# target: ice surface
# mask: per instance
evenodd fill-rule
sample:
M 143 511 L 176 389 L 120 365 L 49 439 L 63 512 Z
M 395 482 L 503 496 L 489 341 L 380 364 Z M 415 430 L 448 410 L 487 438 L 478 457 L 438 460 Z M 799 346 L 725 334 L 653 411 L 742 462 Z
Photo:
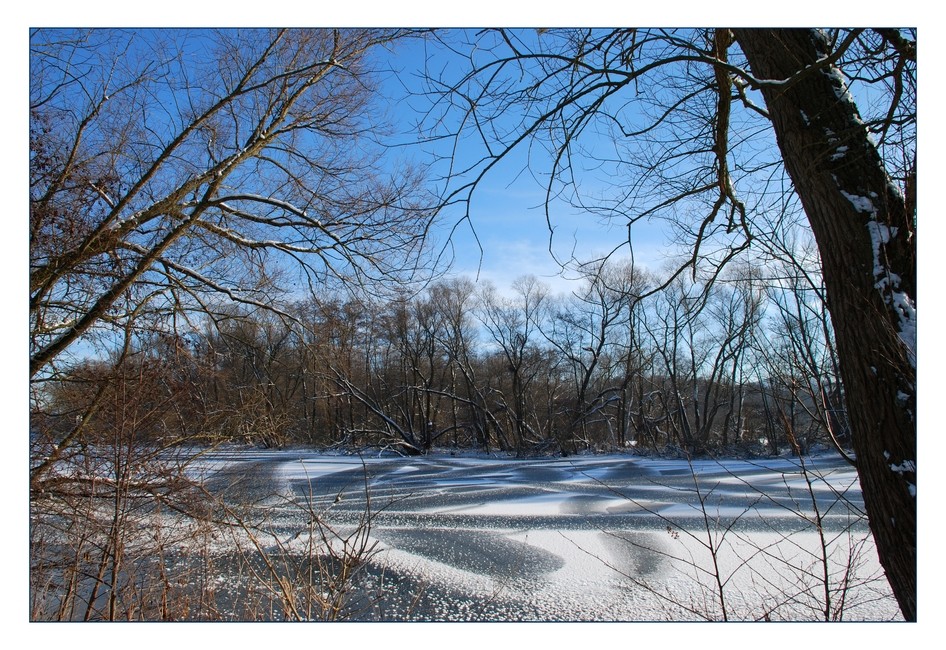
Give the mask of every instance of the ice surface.
M 812 599 L 824 589 L 803 583 L 820 574 L 820 544 L 811 504 L 814 497 L 830 537 L 832 588 L 839 588 L 848 559 L 855 556 L 858 582 L 846 595 L 847 619 L 880 620 L 897 617 L 897 609 L 877 563 L 866 524 L 857 513 L 862 507 L 856 473 L 833 455 L 808 459 L 806 475 L 794 458 L 725 461 L 646 458 L 620 454 L 531 459 L 435 454 L 421 458 L 358 458 L 297 451 L 273 453 L 271 473 L 285 494 L 306 494 L 334 526 L 347 527 L 365 511 L 365 484 L 376 513 L 369 532 L 381 551 L 372 562 L 375 572 L 403 591 L 411 610 L 388 609 L 384 620 L 696 620 L 719 617 L 713 566 L 722 570 L 733 618 L 812 619 L 820 614 Z M 772 602 L 790 603 L 769 611 Z

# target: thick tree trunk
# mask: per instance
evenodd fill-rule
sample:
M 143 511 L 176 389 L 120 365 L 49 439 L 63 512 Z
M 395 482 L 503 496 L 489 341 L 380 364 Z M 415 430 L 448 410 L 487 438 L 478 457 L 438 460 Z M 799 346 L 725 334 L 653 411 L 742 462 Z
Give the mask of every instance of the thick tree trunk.
M 823 33 L 806 29 L 762 30 L 733 30 L 756 79 L 772 81 L 796 78 L 785 84 L 764 84 L 762 90 L 786 167 L 809 219 L 821 255 L 828 306 L 834 324 L 842 374 L 849 407 L 857 466 L 868 516 L 881 561 L 905 619 L 916 619 L 916 358 L 915 354 L 916 310 L 915 225 L 902 194 L 892 182 L 847 90 L 844 78 L 834 65 L 824 65 L 798 76 L 799 71 L 818 64 L 830 51 Z

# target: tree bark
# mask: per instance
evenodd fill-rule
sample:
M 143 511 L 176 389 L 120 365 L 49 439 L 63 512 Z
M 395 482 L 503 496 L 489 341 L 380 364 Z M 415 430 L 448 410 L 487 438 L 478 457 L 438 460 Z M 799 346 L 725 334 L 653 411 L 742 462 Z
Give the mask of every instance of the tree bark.
M 846 89 L 844 77 L 834 65 L 819 61 L 828 55 L 831 47 L 822 31 L 804 29 L 736 29 L 735 36 L 761 88 L 786 167 L 805 210 L 820 251 L 828 305 L 835 328 L 841 372 L 850 409 L 853 442 L 864 500 L 879 557 L 905 620 L 916 620 L 916 301 L 915 222 L 902 193 L 889 178 L 879 152 Z

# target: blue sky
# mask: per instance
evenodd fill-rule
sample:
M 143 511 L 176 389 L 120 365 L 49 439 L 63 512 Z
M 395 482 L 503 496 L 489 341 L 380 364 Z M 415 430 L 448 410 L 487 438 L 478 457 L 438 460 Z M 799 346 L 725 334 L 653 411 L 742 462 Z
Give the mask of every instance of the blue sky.
M 489 172 L 473 194 L 469 222 L 461 222 L 453 232 L 450 249 L 456 255 L 452 272 L 493 280 L 502 291 L 516 278 L 524 274 L 535 274 L 559 291 L 567 290 L 570 284 L 561 277 L 558 260 L 568 260 L 574 250 L 576 256 L 585 259 L 606 253 L 627 240 L 626 226 L 618 221 L 607 226 L 596 217 L 574 208 L 563 201 L 553 202 L 549 209 L 555 233 L 551 239 L 545 216 L 545 189 L 539 176 L 552 165 L 538 148 L 528 151 L 523 146 Z M 417 40 L 403 43 L 382 63 L 402 70 L 404 79 L 417 86 L 425 48 L 433 53 L 432 67 L 448 66 L 450 75 L 458 76 L 464 73 L 466 62 L 461 59 L 451 63 L 446 52 Z M 663 257 L 673 250 L 667 243 L 668 231 L 659 224 L 637 223 L 632 232 L 635 259 L 638 265 L 657 270 L 663 263 Z M 387 107 L 398 128 L 405 129 L 417 119 L 416 110 L 423 108 L 423 101 L 405 99 L 404 91 L 394 79 L 389 79 Z M 440 235 L 442 244 L 448 230 L 464 217 L 462 206 L 453 206 L 443 211 Z M 417 148 L 409 152 L 422 162 L 431 151 Z M 626 256 L 629 252 L 627 248 L 616 253 L 616 257 Z M 461 155 L 476 156 L 461 148 Z M 549 252 L 550 243 L 555 256 Z
M 558 290 L 567 290 L 568 282 L 558 279 L 560 267 L 549 253 L 549 235 L 543 210 L 544 188 L 528 172 L 522 173 L 525 163 L 525 150 L 491 170 L 475 193 L 471 209 L 471 222 L 462 224 L 454 233 L 452 243 L 457 257 L 452 271 L 493 280 L 502 290 L 515 278 L 526 273 L 536 274 Z M 574 244 L 579 256 L 589 256 L 606 251 L 627 237 L 620 223 L 610 229 L 603 227 L 596 218 L 579 212 L 564 203 L 552 205 L 551 213 L 557 230 L 551 244 L 560 258 L 567 259 Z M 454 19 L 455 11 L 420 3 L 408 3 L 408 8 L 369 5 L 370 12 L 353 12 L 354 7 L 336 8 L 320 7 L 317 24 L 362 24 L 369 19 L 380 24 L 470 24 L 471 16 L 463 15 Z M 540 18 L 558 24 L 606 24 L 630 23 L 631 15 L 622 16 L 609 9 L 603 21 L 601 8 L 577 16 L 559 8 L 537 12 L 527 2 L 513 9 L 503 4 L 479 3 L 471 18 L 486 16 L 480 24 L 534 24 Z M 246 11 L 257 4 L 236 2 L 225 16 L 215 12 L 201 17 L 200 12 L 183 14 L 171 12 L 150 16 L 141 24 L 174 25 L 187 16 L 186 24 L 225 24 L 262 25 L 286 18 Z M 666 232 L 659 227 L 636 224 L 633 233 L 635 259 L 638 264 L 651 268 L 658 268 L 669 249 L 666 245 Z M 75 11 L 74 5 L 53 3 L 63 24 L 89 24 L 92 18 L 88 13 Z M 421 62 L 420 43 L 402 47 L 395 64 L 407 70 Z M 94 24 L 133 24 L 134 16 L 126 11 L 116 14 L 98 12 Z M 634 7 L 634 24 L 659 24 L 652 7 Z M 716 23 L 720 15 L 701 16 L 684 1 L 688 17 L 697 22 Z M 442 222 L 447 226 L 453 225 L 463 214 L 457 210 L 446 210 Z M 412 115 L 406 104 L 392 104 L 398 118 L 410 119 Z M 309 22 L 308 16 L 293 15 L 290 21 Z M 482 246 L 481 252 L 471 230 L 471 225 Z M 539 171 L 548 168 L 540 162 L 534 166 Z M 844 22 L 826 15 L 826 22 Z
M 563 275 L 560 262 L 567 262 L 574 255 L 582 260 L 607 253 L 628 239 L 626 224 L 616 222 L 609 225 L 562 200 L 550 202 L 549 215 L 555 230 L 551 238 L 545 212 L 546 190 L 542 176 L 551 166 L 551 160 L 538 147 L 529 151 L 525 143 L 488 172 L 473 194 L 469 221 L 463 220 L 464 206 L 450 206 L 442 212 L 441 238 L 454 227 L 450 249 L 455 256 L 451 272 L 491 281 L 503 292 L 515 278 L 525 274 L 534 274 L 556 291 L 567 291 L 575 287 L 567 272 Z M 455 77 L 463 74 L 468 63 L 429 43 L 414 41 L 400 44 L 388 64 L 400 71 L 404 82 L 416 91 L 422 87 L 418 77 L 423 71 L 425 51 L 433 68 L 446 67 L 449 75 Z M 635 263 L 650 268 L 657 268 L 667 250 L 665 232 L 658 227 L 641 223 L 634 225 L 633 234 Z M 393 119 L 398 126 L 408 128 L 417 119 L 417 111 L 426 107 L 422 99 L 406 97 L 402 82 L 390 78 L 386 86 Z M 478 147 L 471 140 L 461 140 L 459 156 L 477 156 Z M 428 157 L 425 152 L 439 149 L 436 144 L 410 148 L 421 161 Z M 626 246 L 614 255 L 626 258 L 629 252 Z M 441 143 L 439 148 L 442 153 L 448 143 Z

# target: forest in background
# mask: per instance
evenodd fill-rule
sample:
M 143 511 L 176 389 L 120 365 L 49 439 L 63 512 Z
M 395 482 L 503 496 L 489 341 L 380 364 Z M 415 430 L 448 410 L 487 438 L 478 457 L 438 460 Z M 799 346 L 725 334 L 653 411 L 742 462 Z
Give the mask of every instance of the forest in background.
M 745 272 L 707 287 L 680 278 L 661 293 L 641 299 L 657 282 L 629 265 L 606 264 L 589 273 L 578 292 L 556 296 L 534 276 L 521 277 L 506 291 L 462 277 L 437 281 L 416 296 L 385 300 L 312 299 L 289 306 L 284 312 L 232 310 L 195 331 L 170 334 L 160 329 L 138 338 L 119 367 L 113 360 L 86 361 L 73 367 L 33 414 L 34 427 L 57 440 L 83 417 L 86 441 L 100 440 L 130 421 L 139 440 L 155 444 L 239 442 L 271 447 L 303 444 L 317 447 L 384 448 L 407 454 L 422 454 L 437 446 L 507 451 L 518 455 L 623 450 L 661 454 L 753 454 L 804 453 L 815 443 L 849 449 L 848 427 L 828 316 L 816 287 L 767 281 Z M 83 409 L 107 385 L 97 412 L 87 417 Z
M 36 618 L 72 617 L 80 600 L 84 619 L 176 616 L 142 601 L 126 551 L 141 532 L 130 523 L 140 513 L 174 512 L 195 526 L 248 526 L 229 504 L 219 504 L 187 471 L 191 445 L 236 440 L 272 447 L 293 444 L 387 448 L 412 455 L 440 446 L 499 449 L 521 455 L 629 448 L 673 454 L 802 452 L 819 441 L 852 451 L 879 556 L 905 620 L 916 619 L 916 61 L 916 29 L 627 29 L 532 30 L 312 29 L 183 30 L 37 29 L 30 31 L 29 281 L 31 577 Z M 597 260 L 561 260 L 582 282 L 573 294 L 556 295 L 526 275 L 506 288 L 443 275 L 457 228 L 471 222 L 483 180 L 521 152 L 544 191 L 548 231 L 556 231 L 555 204 L 619 225 L 623 239 Z M 673 251 L 664 270 L 633 265 L 633 225 L 659 223 Z M 419 44 L 416 73 L 391 64 L 399 47 Z M 391 79 L 408 89 L 403 105 L 389 96 Z M 393 108 L 416 110 L 407 133 Z M 411 136 L 429 158 L 407 155 Z

